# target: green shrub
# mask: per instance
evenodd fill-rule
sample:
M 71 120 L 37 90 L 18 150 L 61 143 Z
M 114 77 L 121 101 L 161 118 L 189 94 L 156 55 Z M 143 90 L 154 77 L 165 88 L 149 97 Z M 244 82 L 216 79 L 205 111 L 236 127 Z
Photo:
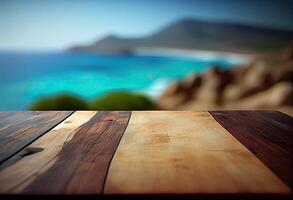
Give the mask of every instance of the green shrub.
M 127 92 L 122 91 L 120 92 L 115 92 L 109 93 L 101 97 L 94 101 L 90 105 L 86 101 L 74 95 L 66 94 L 61 94 L 43 98 L 34 103 L 30 110 L 90 110 L 88 109 L 97 110 L 145 110 L 156 109 L 155 105 L 150 99 L 143 95 L 139 94 L 135 94 Z
M 65 94 L 60 94 L 62 95 L 57 95 L 49 97 L 46 97 L 39 100 L 35 103 L 33 105 L 30 109 L 31 110 L 85 110 L 89 109 L 89 107 L 86 101 L 85 101 L 79 97 L 73 95 Z
M 139 94 L 135 94 L 127 92 L 122 91 L 120 92 L 112 92 L 105 95 L 92 102 L 91 107 L 91 109 L 96 110 L 146 110 L 155 109 L 156 107 L 155 105 L 150 99 L 143 95 Z

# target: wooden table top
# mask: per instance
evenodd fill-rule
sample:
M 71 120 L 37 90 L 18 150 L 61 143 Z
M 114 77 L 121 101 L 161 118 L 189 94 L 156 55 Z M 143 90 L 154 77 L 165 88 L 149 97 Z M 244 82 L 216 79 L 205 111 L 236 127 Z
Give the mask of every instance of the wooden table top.
M 153 197 L 192 197 L 203 196 L 214 197 L 222 194 L 227 197 L 246 196 L 292 197 L 293 185 L 293 118 L 280 112 L 270 111 L 222 111 L 202 112 L 180 111 L 40 111 L 36 112 L 0 112 L 0 197 L 20 197 L 25 194 L 34 196 L 43 195 L 74 195 L 82 196 L 117 197 L 144 196 Z

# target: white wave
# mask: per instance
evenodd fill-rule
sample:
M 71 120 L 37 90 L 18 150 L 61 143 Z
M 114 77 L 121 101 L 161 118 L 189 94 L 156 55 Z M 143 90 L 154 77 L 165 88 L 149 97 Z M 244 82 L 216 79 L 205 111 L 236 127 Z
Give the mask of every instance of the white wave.
M 231 63 L 232 64 L 239 64 L 246 63 L 253 59 L 254 57 L 253 55 L 249 54 L 239 53 L 221 52 L 217 51 L 197 50 L 178 49 L 174 48 L 158 48 L 154 47 L 154 48 L 141 47 L 135 49 L 135 53 L 138 55 L 142 55 L 161 56 L 170 56 L 186 58 L 193 58 L 199 60 L 204 60 L 208 61 L 220 59 L 228 59 Z
M 155 80 L 152 85 L 148 88 L 138 91 L 136 91 L 150 97 L 151 98 L 155 98 L 159 97 L 162 93 L 174 80 L 169 78 L 162 78 Z

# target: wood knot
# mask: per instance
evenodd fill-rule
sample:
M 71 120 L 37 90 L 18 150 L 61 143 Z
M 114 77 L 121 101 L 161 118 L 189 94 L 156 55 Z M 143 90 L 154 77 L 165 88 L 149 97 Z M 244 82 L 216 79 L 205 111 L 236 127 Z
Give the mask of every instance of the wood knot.
M 24 150 L 21 154 L 21 157 L 29 156 L 30 155 L 40 152 L 44 150 L 44 148 L 36 147 L 29 147 L 25 149 Z

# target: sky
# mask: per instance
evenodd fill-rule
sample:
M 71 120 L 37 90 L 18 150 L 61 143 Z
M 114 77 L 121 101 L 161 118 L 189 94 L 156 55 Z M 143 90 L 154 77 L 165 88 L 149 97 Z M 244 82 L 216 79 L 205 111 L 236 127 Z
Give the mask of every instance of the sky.
M 177 20 L 185 18 L 192 18 L 210 21 L 224 21 L 293 30 L 293 1 L 289 0 L 123 0 L 34 0 L 0 0 L 0 49 L 22 50 L 27 49 L 50 50 L 61 50 L 77 44 L 88 44 L 109 34 L 115 34 L 124 37 L 138 37 L 147 35 L 152 33 L 164 26 Z

